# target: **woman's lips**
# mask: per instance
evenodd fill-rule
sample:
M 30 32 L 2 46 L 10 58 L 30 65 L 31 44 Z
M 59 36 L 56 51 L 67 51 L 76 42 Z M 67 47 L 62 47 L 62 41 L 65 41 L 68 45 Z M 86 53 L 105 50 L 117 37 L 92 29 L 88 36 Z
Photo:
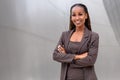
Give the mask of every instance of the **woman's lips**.
M 79 24 L 80 24 L 80 21 L 77 21 L 74 23 Z

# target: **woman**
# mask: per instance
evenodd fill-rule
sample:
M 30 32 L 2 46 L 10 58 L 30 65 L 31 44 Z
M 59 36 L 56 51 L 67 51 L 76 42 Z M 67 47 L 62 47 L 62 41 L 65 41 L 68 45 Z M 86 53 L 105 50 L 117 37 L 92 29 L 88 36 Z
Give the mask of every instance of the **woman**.
M 67 31 L 63 32 L 57 46 L 54 51 L 53 55 L 53 59 L 61 63 L 62 63 L 61 68 L 61 76 L 60 80 L 97 80 L 97 78 L 94 70 L 94 66 L 97 56 L 98 51 L 99 37 L 97 33 L 91 31 L 91 27 L 89 14 L 87 8 L 84 4 L 75 4 L 71 7 L 70 12 L 70 22 L 69 31 Z

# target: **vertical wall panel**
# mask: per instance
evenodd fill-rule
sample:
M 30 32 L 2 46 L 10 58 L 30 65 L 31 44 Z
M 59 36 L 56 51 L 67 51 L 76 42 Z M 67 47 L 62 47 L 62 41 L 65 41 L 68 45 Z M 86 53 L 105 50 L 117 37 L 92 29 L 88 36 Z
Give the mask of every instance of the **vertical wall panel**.
M 115 33 L 115 35 L 120 45 L 120 10 L 119 6 L 120 4 L 120 0 L 113 0 L 115 1 L 111 0 L 103 0 L 106 11 L 109 17 L 110 22 Z

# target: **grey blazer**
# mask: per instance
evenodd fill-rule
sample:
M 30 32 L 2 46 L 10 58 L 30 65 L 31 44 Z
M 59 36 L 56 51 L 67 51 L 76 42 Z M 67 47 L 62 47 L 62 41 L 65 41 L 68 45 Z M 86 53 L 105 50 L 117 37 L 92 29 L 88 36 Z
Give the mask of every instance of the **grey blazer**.
M 98 52 L 99 40 L 99 35 L 96 33 L 91 31 L 86 28 L 85 29 L 84 34 L 82 39 L 81 42 L 79 49 L 79 53 L 81 53 L 88 52 L 88 56 L 86 58 L 78 60 L 73 60 L 73 59 L 75 55 L 76 54 L 73 54 L 69 53 L 68 48 L 68 44 L 70 40 L 70 38 L 72 34 L 74 31 L 75 30 L 67 31 L 63 32 L 57 45 L 53 53 L 53 59 L 56 61 L 61 63 L 61 75 L 60 80 L 65 80 L 66 77 L 67 67 L 68 69 L 67 65 L 70 64 L 74 67 L 82 67 L 84 72 L 84 76 L 85 80 L 97 80 L 96 74 L 95 73 L 94 66 L 97 56 Z M 59 45 L 64 45 L 65 51 L 66 49 L 66 54 L 59 53 L 57 49 L 58 44 Z

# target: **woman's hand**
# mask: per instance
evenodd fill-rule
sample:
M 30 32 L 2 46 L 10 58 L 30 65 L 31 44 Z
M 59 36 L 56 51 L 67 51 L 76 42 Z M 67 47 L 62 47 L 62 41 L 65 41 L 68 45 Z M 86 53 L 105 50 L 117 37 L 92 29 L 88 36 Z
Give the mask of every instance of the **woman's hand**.
M 60 45 L 58 45 L 58 51 L 61 53 L 66 53 L 65 49 L 63 49 L 65 48 Z
M 86 52 L 84 53 L 79 55 L 75 55 L 74 59 L 77 60 L 78 59 L 82 59 L 88 56 L 88 52 Z

